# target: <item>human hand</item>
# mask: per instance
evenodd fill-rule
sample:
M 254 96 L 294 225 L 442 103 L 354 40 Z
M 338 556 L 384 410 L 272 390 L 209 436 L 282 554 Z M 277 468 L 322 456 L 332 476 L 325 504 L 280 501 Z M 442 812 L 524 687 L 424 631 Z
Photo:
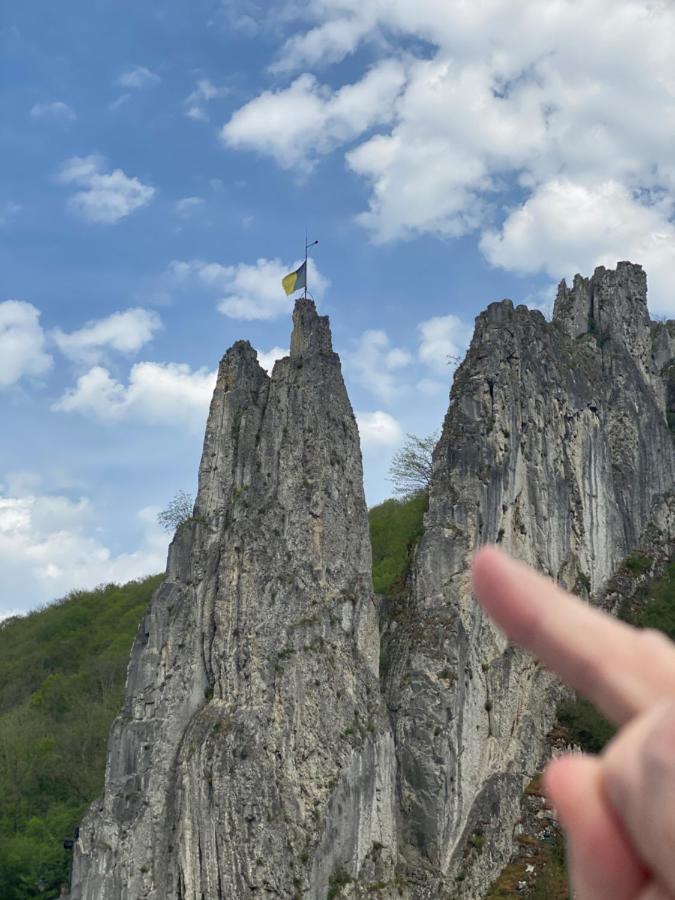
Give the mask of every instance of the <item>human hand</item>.
M 544 777 L 545 792 L 559 815 L 566 833 L 569 875 L 578 900 L 675 900 L 675 645 L 657 631 L 635 629 L 594 608 L 491 545 L 476 551 L 472 567 L 474 591 L 484 610 L 511 640 L 529 651 L 593 704 L 621 729 L 599 757 L 575 753 L 555 759 L 547 766 Z

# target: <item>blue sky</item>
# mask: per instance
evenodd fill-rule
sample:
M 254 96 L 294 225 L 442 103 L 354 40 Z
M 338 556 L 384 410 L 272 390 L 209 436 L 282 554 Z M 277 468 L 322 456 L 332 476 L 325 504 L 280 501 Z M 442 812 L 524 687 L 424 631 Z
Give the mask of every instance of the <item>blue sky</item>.
M 504 297 L 548 309 L 557 280 L 626 258 L 646 265 L 654 315 L 675 314 L 675 166 L 671 149 L 675 119 L 675 17 L 671 5 L 630 0 L 492 0 L 484 5 L 434 0 L 290 0 L 270 6 L 253 0 L 184 2 L 10 2 L 0 17 L 0 416 L 0 616 L 33 607 L 74 589 L 162 570 L 167 539 L 155 524 L 156 514 L 180 488 L 193 493 L 207 407 L 217 362 L 233 340 L 248 338 L 267 362 L 287 349 L 291 310 L 278 282 L 302 255 L 305 226 L 318 241 L 310 287 L 331 324 L 362 435 L 367 496 L 371 505 L 390 495 L 387 464 L 406 433 L 428 434 L 441 426 L 453 371 L 447 359 L 465 350 L 475 315 L 490 301 Z

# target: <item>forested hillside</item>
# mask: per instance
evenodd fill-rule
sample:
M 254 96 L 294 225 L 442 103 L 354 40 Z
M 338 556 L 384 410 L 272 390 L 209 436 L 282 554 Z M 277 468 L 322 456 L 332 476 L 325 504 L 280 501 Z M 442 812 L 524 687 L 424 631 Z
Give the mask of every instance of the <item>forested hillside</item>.
M 77 592 L 43 609 L 0 625 L 0 899 L 5 900 L 58 897 L 60 885 L 66 881 L 68 860 L 62 840 L 72 836 L 85 808 L 102 788 L 108 730 L 121 702 L 129 650 L 143 612 L 162 577 L 156 576 L 121 586 L 112 585 L 88 592 Z
M 72 836 L 84 810 L 102 788 L 108 731 L 121 703 L 130 648 L 140 620 L 162 576 L 154 576 L 143 580 L 76 593 L 28 616 L 11 620 L 0 626 L 0 900 L 51 899 L 59 896 L 60 886 L 67 881 L 68 854 L 63 848 L 63 839 Z M 421 535 L 426 496 L 403 502 L 390 500 L 370 510 L 375 589 L 383 594 L 402 583 L 408 563 L 408 549 Z

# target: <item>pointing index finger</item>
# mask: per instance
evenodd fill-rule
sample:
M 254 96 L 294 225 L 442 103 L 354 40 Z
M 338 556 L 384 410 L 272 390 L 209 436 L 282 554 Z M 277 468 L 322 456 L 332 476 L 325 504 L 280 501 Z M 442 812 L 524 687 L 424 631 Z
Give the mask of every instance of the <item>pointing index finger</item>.
M 653 632 L 637 630 L 592 607 L 558 587 L 553 581 L 538 574 L 528 566 L 512 559 L 495 547 L 489 546 L 476 551 L 472 568 L 474 591 L 483 608 L 511 640 L 533 653 L 546 667 L 554 671 L 570 686 L 584 695 L 616 724 L 621 724 L 659 699 L 675 696 L 675 648 L 666 638 Z

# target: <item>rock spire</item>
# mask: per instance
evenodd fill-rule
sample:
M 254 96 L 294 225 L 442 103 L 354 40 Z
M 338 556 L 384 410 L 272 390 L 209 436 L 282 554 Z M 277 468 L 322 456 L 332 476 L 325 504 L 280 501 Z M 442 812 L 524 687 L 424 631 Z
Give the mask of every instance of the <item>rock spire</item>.
M 237 342 L 222 359 L 207 425 L 194 517 L 178 530 L 170 549 L 166 581 L 154 597 L 132 651 L 124 707 L 111 733 L 104 799 L 93 806 L 82 824 L 75 860 L 72 897 L 88 900 L 181 900 L 326 896 L 331 878 L 367 876 L 371 881 L 388 880 L 392 873 L 394 745 L 378 686 L 379 642 L 358 434 L 326 318 L 318 316 L 311 300 L 296 302 L 290 356 L 277 362 L 269 379 L 248 342 Z M 391 849 L 373 855 L 373 847 Z

